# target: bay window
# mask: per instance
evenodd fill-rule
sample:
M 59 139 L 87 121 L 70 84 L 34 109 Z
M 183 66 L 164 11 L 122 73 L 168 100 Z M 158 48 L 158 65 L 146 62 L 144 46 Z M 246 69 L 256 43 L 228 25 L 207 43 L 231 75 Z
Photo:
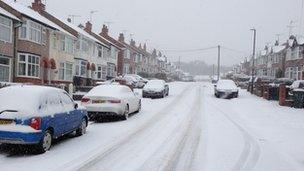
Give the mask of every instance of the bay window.
M 28 40 L 36 43 L 46 45 L 47 41 L 46 28 L 45 28 L 41 25 L 33 21 L 29 20 L 26 20 L 22 25 L 19 30 L 19 38 L 22 39 Z
M 18 76 L 33 77 L 39 78 L 40 70 L 40 57 L 35 55 L 29 54 L 21 53 L 19 54 L 18 55 Z
M 97 66 L 97 72 L 96 70 L 97 74 L 97 79 L 100 79 L 98 80 L 102 79 L 102 66 L 100 65 Z
M 8 18 L 1 16 L 0 17 L 0 41 L 8 42 L 12 42 L 12 20 Z
M 73 65 L 72 63 L 64 62 L 60 62 L 59 73 L 59 79 L 61 80 L 68 81 L 72 81 L 73 79 Z
M 87 62 L 88 61 L 80 60 L 76 60 L 75 65 L 75 75 L 78 76 L 82 77 L 86 77 L 87 69 L 86 70 Z

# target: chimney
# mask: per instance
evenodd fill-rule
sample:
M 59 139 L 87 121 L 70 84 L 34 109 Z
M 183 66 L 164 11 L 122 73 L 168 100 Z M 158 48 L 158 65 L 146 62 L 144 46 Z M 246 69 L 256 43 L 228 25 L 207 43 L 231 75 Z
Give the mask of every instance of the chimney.
M 88 21 L 85 25 L 85 26 L 84 30 L 89 33 L 93 32 L 92 31 L 92 24 Z
M 125 41 L 124 36 L 124 34 L 122 33 L 119 34 L 119 39 L 117 39 L 121 42 L 124 42 Z
M 146 51 L 147 50 L 146 43 L 145 43 L 143 47 L 144 51 Z
M 100 34 L 102 36 L 108 36 L 109 29 L 108 28 L 106 25 L 103 25 L 102 30 Z
M 45 5 L 40 1 L 42 0 L 35 0 L 32 4 L 32 9 L 35 11 L 39 12 L 39 13 L 43 11 L 45 11 Z
M 141 42 L 138 48 L 141 49 L 142 49 L 142 47 Z
M 136 42 L 132 39 L 131 38 L 130 44 L 131 46 L 136 47 Z

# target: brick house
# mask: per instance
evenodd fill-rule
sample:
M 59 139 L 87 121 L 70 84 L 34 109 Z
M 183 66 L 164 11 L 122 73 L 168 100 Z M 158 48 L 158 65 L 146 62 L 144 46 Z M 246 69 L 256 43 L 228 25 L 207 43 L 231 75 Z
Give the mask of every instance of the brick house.
M 73 82 L 74 68 L 75 47 L 78 37 L 78 33 L 63 22 L 45 10 L 45 5 L 39 0 L 35 0 L 32 4 L 32 9 L 36 11 L 41 15 L 60 27 L 60 30 L 55 30 L 51 31 L 50 38 L 50 60 L 52 60 L 53 66 L 49 70 L 49 76 L 50 78 L 48 84 L 65 84 L 66 87 Z
M 123 44 L 126 48 L 124 52 L 123 69 L 122 75 L 129 74 L 135 74 L 136 69 L 135 58 L 135 54 L 137 53 L 137 49 L 136 51 L 135 48 L 125 42 L 124 34 L 122 33 L 120 33 L 118 40 L 119 42 Z
M 285 73 L 285 77 L 297 80 L 304 79 L 303 69 L 304 61 L 304 41 L 300 39 L 298 41 L 296 37 L 293 36 L 292 35 L 288 41 L 288 47 L 286 51 Z
M 17 29 L 15 36 L 15 48 L 16 52 L 15 57 L 13 63 L 15 65 L 14 69 L 13 80 L 15 82 L 29 83 L 36 84 L 44 84 L 49 82 L 49 68 L 54 68 L 55 66 L 54 60 L 51 59 L 49 55 L 50 39 L 50 33 L 55 30 L 62 30 L 58 26 L 36 12 L 29 8 L 24 6 L 19 3 L 6 0 L 0 1 L 0 6 L 7 11 L 18 17 L 22 21 L 22 25 Z
M 14 54 L 15 31 L 16 31 L 15 27 L 21 24 L 19 18 L 18 18 L 12 14 L 0 7 L 0 82 L 11 82 L 13 79 L 12 75 L 14 66 L 13 64 Z
M 116 47 L 117 53 L 116 51 L 115 56 L 117 55 L 116 67 L 116 71 L 117 75 L 122 75 L 123 73 L 123 68 L 124 58 L 126 46 L 121 43 L 110 36 L 109 35 L 109 30 L 107 26 L 105 25 L 103 25 L 101 32 L 99 35 L 101 36 L 112 43 Z
M 285 67 L 285 63 L 286 49 L 286 45 L 280 45 L 278 44 L 280 43 L 276 42 L 275 46 L 272 47 L 270 52 L 269 57 L 268 65 L 270 65 L 270 70 L 267 71 L 268 74 L 267 75 L 271 77 L 277 78 L 281 78 L 284 77 Z

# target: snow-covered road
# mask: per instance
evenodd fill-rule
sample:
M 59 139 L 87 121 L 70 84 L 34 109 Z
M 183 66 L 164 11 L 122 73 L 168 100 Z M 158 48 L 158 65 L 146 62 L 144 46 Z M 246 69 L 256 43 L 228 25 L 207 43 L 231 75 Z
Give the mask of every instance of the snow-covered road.
M 209 83 L 177 83 L 170 83 L 170 96 L 164 99 L 143 99 L 141 112 L 131 117 L 126 121 L 103 123 L 90 123 L 87 134 L 81 137 L 71 138 L 65 138 L 54 145 L 50 151 L 41 155 L 33 155 L 22 152 L 7 151 L 4 147 L 0 147 L 0 170 L 6 170 L 110 170 L 304 170 L 304 139 L 302 135 L 304 131 L 304 111 L 300 109 L 294 109 L 278 106 L 277 102 L 272 102 L 253 96 L 242 90 L 238 99 L 229 100 L 217 99 L 213 96 L 213 86 Z

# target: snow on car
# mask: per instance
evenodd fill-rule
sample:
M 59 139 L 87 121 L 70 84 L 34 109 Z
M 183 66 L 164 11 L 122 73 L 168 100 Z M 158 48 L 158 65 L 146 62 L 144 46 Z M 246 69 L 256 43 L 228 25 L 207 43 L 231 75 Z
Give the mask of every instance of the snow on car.
M 78 108 L 78 106 L 64 90 L 48 87 L 20 85 L 22 86 L 13 86 L 0 89 L 0 99 L 6 99 L 1 101 L 0 106 L 0 143 L 15 144 L 31 144 L 35 146 L 39 153 L 43 153 L 48 150 L 49 150 L 52 144 L 52 140 L 60 137 L 71 132 L 76 131 L 77 135 L 81 135 L 85 134 L 88 120 L 86 110 Z
M 239 91 L 235 83 L 231 80 L 219 80 L 215 86 L 215 96 L 218 98 L 236 98 L 238 97 L 238 93 Z
M 169 87 L 164 80 L 149 80 L 145 86 L 144 85 L 143 92 L 143 98 L 152 98 L 156 97 L 160 98 L 164 98 L 164 97 L 169 95 Z
M 84 96 L 81 101 L 82 105 L 87 108 L 90 120 L 97 120 L 105 116 L 116 116 L 121 118 L 126 121 L 130 113 L 139 112 L 141 109 L 141 100 L 129 87 L 122 85 L 101 85 L 96 87 L 95 87 Z

